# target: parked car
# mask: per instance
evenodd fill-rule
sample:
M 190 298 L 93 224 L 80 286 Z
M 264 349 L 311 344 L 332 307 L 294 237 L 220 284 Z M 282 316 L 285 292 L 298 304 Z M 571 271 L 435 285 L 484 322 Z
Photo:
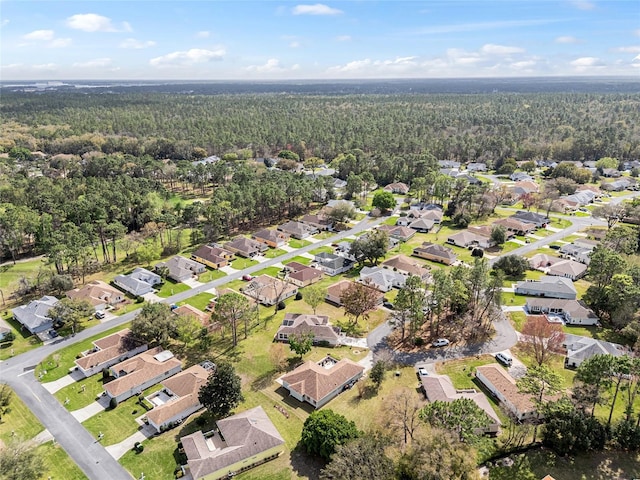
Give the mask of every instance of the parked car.
M 50 329 L 48 333 L 51 338 L 54 338 L 60 335 L 58 333 L 55 329 Z
M 386 301 L 384 303 L 383 301 L 383 306 L 388 309 L 393 310 L 394 308 L 394 307 L 393 303 Z
M 551 245 L 548 247 L 555 250 L 558 250 L 562 247 L 558 245 Z
M 246 281 L 250 281 L 253 280 L 253 276 L 249 275 L 250 274 L 246 274 L 242 276 L 242 280 Z
M 432 345 L 434 347 L 441 347 L 446 346 L 450 344 L 450 342 L 448 339 L 440 338 L 433 342 Z
M 500 363 L 506 366 L 512 366 L 513 362 L 513 359 L 508 355 L 504 353 L 499 353 L 495 355 L 495 359 Z
M 418 377 L 428 376 L 428 371 L 423 367 L 419 367 L 418 370 Z
M 98 319 L 104 319 L 106 315 L 104 311 L 97 311 L 95 314 L 95 318 Z

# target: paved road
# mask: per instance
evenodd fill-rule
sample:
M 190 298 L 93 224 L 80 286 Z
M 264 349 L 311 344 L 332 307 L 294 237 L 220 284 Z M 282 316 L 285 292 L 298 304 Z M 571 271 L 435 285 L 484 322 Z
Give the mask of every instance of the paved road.
M 10 359 L 0 365 L 0 383 L 8 383 L 56 440 L 91 480 L 131 480 L 131 476 L 94 438 L 34 377 L 33 370 L 44 358 L 58 350 L 130 321 L 139 313 L 139 309 L 80 332 L 72 338 L 66 337 Z M 162 300 L 163 303 L 176 303 L 187 299 L 199 293 L 221 286 L 230 281 L 239 279 L 246 274 L 251 274 L 275 264 L 379 225 L 386 217 L 374 219 L 367 217 L 350 229 L 320 241 L 250 267 Z

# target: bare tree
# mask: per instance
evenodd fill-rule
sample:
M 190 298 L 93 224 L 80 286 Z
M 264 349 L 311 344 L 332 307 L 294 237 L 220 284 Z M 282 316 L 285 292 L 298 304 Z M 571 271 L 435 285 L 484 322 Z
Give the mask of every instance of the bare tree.
M 544 316 L 536 315 L 538 316 L 529 316 L 522 329 L 522 334 L 524 338 L 524 349 L 530 352 L 534 357 L 538 365 L 541 365 L 548 361 L 551 353 L 559 351 L 565 338 L 561 325 L 548 322 Z
M 403 437 L 403 445 L 407 445 L 414 437 L 414 433 L 420 424 L 418 415 L 421 405 L 415 391 L 405 387 L 396 391 L 393 395 L 386 403 L 385 410 L 388 413 L 386 419 L 389 426 Z
M 354 282 L 342 292 L 340 299 L 347 315 L 353 318 L 353 325 L 357 324 L 360 317 L 364 319 L 368 319 L 368 312 L 375 308 L 378 296 L 376 290 L 369 286 L 361 283 Z

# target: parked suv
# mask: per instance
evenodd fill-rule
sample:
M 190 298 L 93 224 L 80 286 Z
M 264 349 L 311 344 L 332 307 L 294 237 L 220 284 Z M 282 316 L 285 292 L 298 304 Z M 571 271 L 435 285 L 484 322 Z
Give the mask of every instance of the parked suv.
M 513 360 L 511 357 L 506 354 L 502 353 L 499 353 L 494 356 L 496 360 L 504 365 L 508 366 L 512 366 Z
M 97 311 L 95 314 L 95 318 L 98 319 L 104 319 L 106 315 L 104 311 Z

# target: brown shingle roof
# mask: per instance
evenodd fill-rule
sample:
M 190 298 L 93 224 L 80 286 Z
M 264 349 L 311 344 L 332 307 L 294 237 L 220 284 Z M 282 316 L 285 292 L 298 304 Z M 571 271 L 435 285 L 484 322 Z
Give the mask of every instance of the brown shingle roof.
M 331 326 L 329 322 L 328 316 L 320 315 L 286 313 L 282 323 L 275 335 L 276 339 L 280 333 L 286 333 L 287 335 L 304 333 L 308 332 L 312 332 L 316 338 L 328 340 L 330 339 L 337 343 L 339 336 L 340 328 Z
M 188 304 L 185 304 L 173 310 L 173 313 L 180 316 L 190 316 L 195 318 L 200 321 L 204 325 L 209 325 L 210 316 L 206 313 Z
M 313 279 L 322 277 L 322 272 L 316 269 L 311 267 L 306 267 L 308 268 L 301 269 L 289 274 L 289 277 L 293 279 L 301 282 L 305 282 L 309 280 L 313 280 Z
M 124 329 L 113 334 L 95 341 L 94 344 L 99 350 L 76 360 L 74 362 L 84 370 L 117 358 L 128 351 L 136 348 L 141 344 L 129 338 L 130 329 Z
M 348 359 L 342 359 L 335 364 L 330 368 L 325 368 L 315 362 L 309 361 L 282 377 L 282 381 L 288 383 L 291 389 L 304 396 L 305 395 L 318 403 L 335 389 L 344 384 L 359 373 L 363 372 L 365 368 Z
M 512 404 L 522 413 L 534 411 L 535 407 L 531 399 L 528 395 L 519 392 L 516 382 L 500 365 L 495 363 L 477 367 L 476 371 L 480 373 Z
M 383 262 L 382 266 L 397 270 L 411 275 L 415 275 L 424 278 L 429 274 L 429 269 L 417 262 L 404 255 L 398 255 Z
M 99 280 L 95 280 L 79 288 L 77 288 L 66 292 L 67 297 L 74 300 L 84 300 L 88 302 L 94 307 L 103 303 L 108 304 L 116 303 L 115 299 L 119 298 L 124 301 L 124 296 L 121 291 Z

